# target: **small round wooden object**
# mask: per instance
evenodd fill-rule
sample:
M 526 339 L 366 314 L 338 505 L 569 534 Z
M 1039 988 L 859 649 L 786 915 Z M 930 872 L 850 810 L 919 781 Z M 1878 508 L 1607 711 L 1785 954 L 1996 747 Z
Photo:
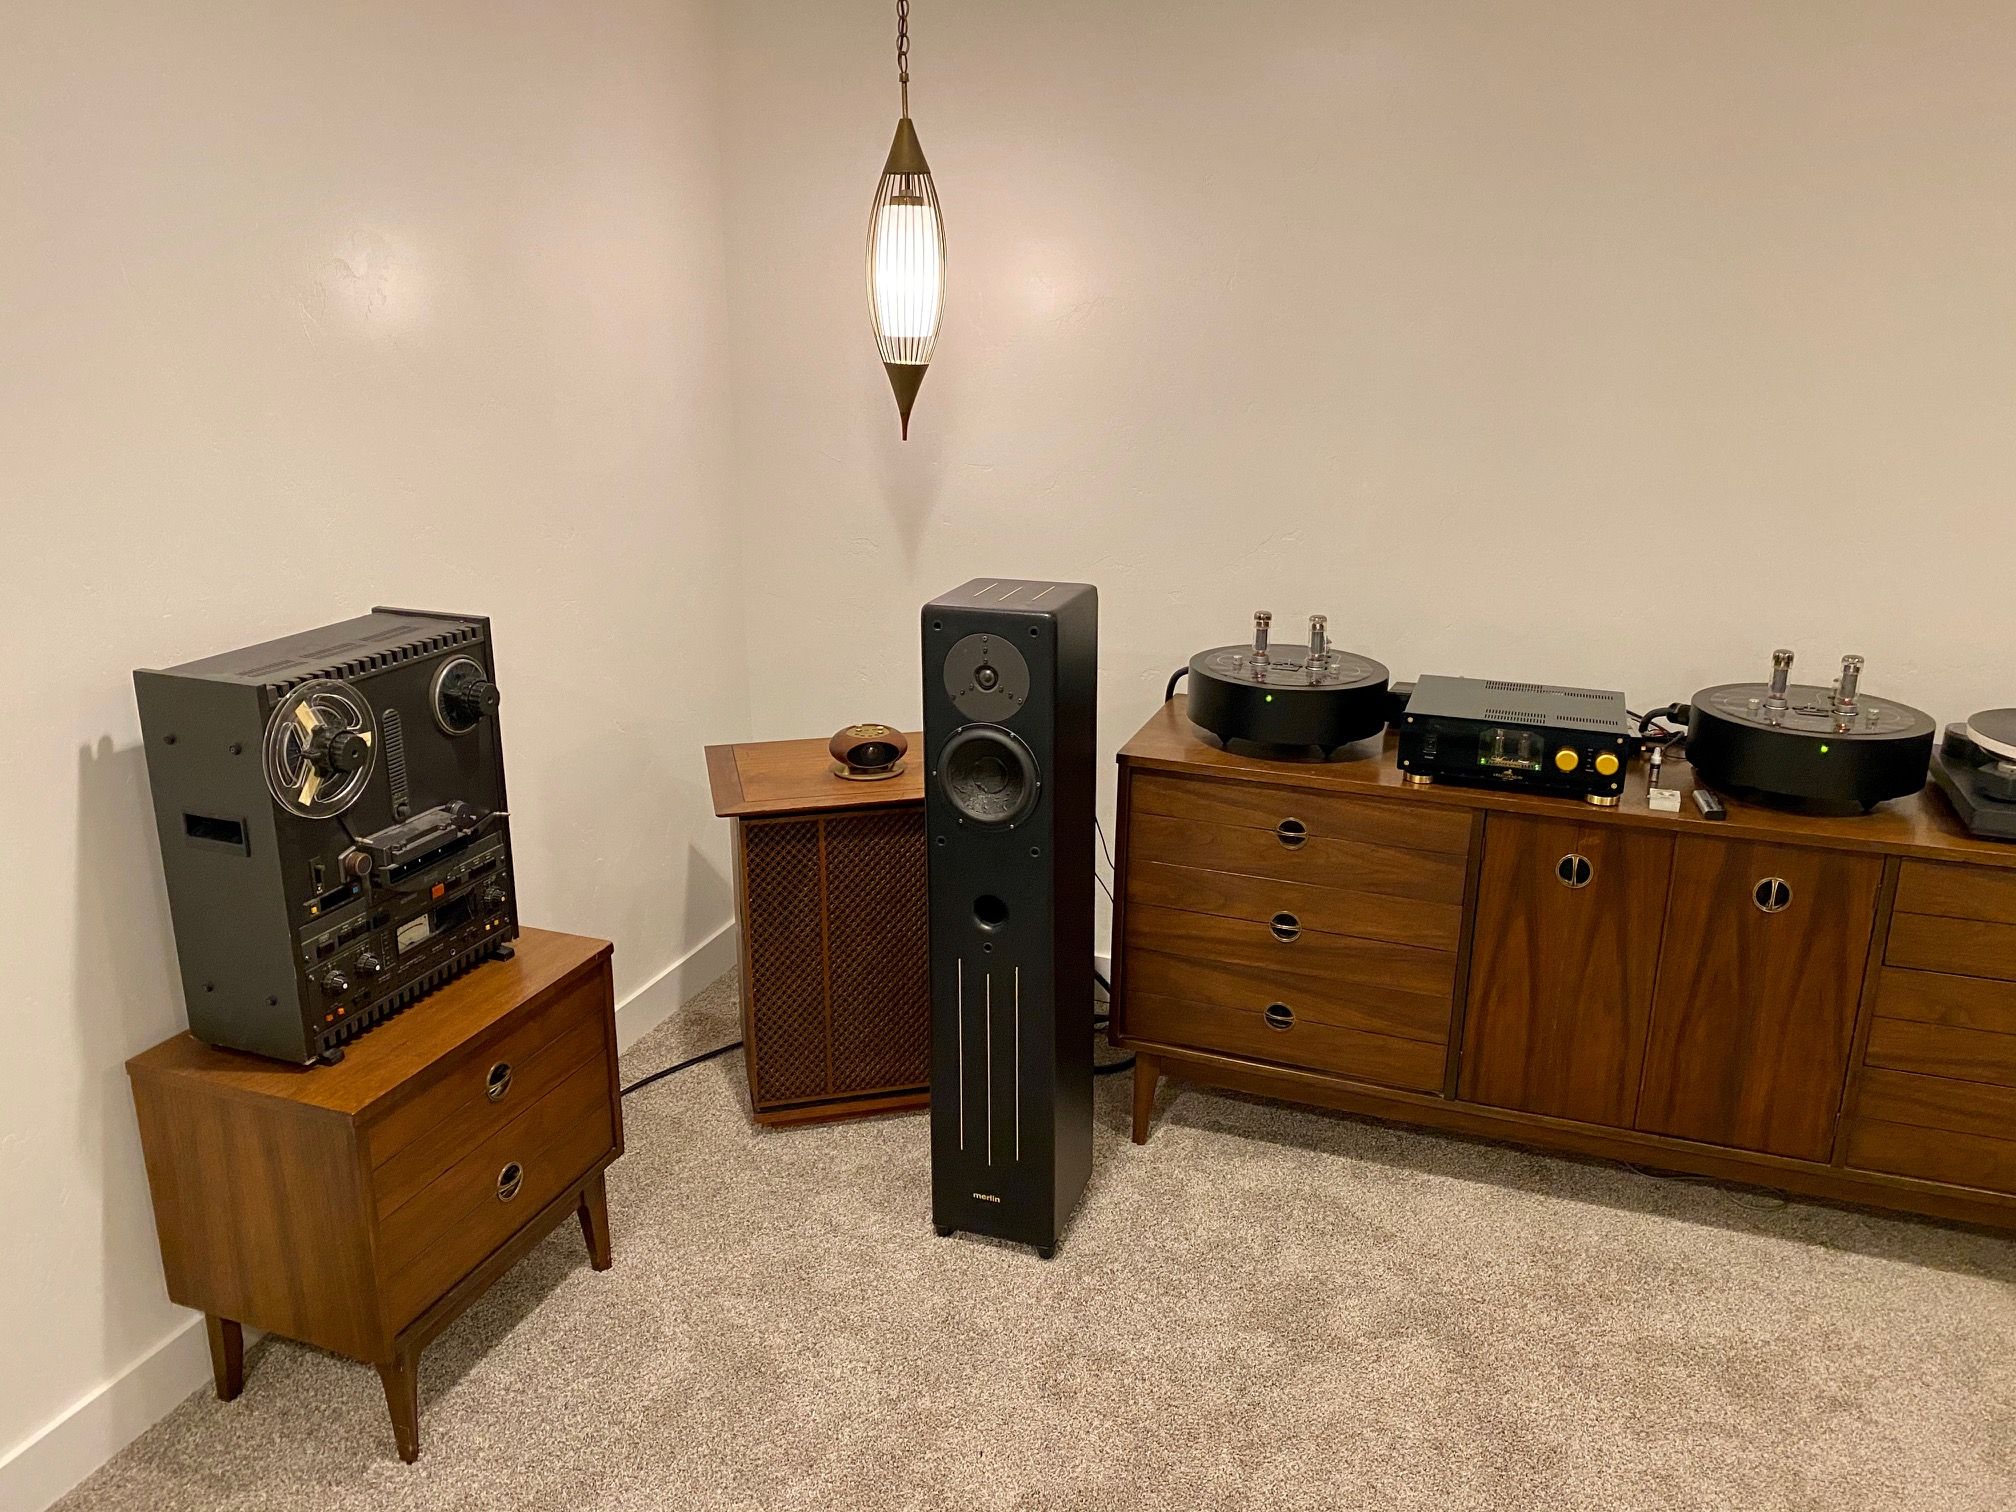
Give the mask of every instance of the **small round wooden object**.
M 904 769 L 903 759 L 908 749 L 907 737 L 892 727 L 877 723 L 864 723 L 843 728 L 832 737 L 828 749 L 834 759 L 833 774 L 849 781 L 879 781 L 899 775 Z

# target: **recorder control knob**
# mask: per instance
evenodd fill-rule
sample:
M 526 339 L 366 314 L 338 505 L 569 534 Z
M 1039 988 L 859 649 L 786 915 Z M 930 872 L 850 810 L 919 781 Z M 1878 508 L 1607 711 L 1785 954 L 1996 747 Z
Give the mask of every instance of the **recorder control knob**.
M 486 887 L 482 895 L 482 901 L 487 906 L 498 906 L 504 903 L 506 899 L 505 889 L 499 884 L 493 883 Z
M 365 951 L 356 956 L 355 965 L 360 974 L 366 977 L 374 977 L 383 971 L 383 963 L 373 952 Z
M 478 677 L 465 680 L 443 689 L 442 705 L 457 722 L 472 724 L 484 717 L 495 713 L 500 704 L 501 696 L 496 684 L 488 679 Z
M 339 969 L 332 968 L 323 974 L 321 981 L 323 987 L 329 994 L 342 994 L 349 990 L 351 983 L 348 975 Z
M 344 875 L 354 880 L 361 880 L 368 876 L 374 865 L 371 855 L 362 849 L 353 848 L 344 852 L 340 860 L 340 866 Z

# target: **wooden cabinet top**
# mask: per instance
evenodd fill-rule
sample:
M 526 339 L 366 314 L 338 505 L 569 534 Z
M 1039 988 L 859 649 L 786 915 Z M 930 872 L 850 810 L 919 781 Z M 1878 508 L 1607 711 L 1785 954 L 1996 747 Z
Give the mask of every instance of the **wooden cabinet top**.
M 852 780 L 835 775 L 826 738 L 708 746 L 705 751 L 715 814 L 734 818 L 922 803 L 922 734 L 906 731 L 909 747 L 902 771 L 893 777 L 871 781 Z
M 610 942 L 535 928 L 520 933 L 512 960 L 485 962 L 351 1043 L 343 1060 L 334 1066 L 301 1066 L 206 1045 L 185 1031 L 126 1062 L 132 1078 L 175 1078 L 224 1093 L 285 1101 L 354 1117 L 409 1085 L 435 1064 L 460 1052 L 512 1017 L 518 1009 L 564 988 L 590 973 L 613 953 Z
M 1930 784 L 1915 795 L 1885 803 L 1867 815 L 1821 816 L 1781 809 L 1721 792 L 1729 815 L 1722 821 L 1705 820 L 1686 796 L 1695 784 L 1687 762 L 1669 758 L 1662 781 L 1684 795 L 1679 813 L 1652 811 L 1646 804 L 1647 775 L 1643 761 L 1632 763 L 1621 805 L 1607 810 L 1572 799 L 1511 790 L 1440 783 L 1424 787 L 1406 786 L 1396 763 L 1396 738 L 1390 731 L 1381 743 L 1365 742 L 1337 759 L 1275 759 L 1228 749 L 1186 718 L 1187 698 L 1178 695 L 1157 710 L 1118 754 L 1122 767 L 1176 772 L 1437 805 L 1528 814 L 1731 839 L 1762 840 L 2016 869 L 2016 844 L 1982 839 L 1967 833 L 1944 799 Z

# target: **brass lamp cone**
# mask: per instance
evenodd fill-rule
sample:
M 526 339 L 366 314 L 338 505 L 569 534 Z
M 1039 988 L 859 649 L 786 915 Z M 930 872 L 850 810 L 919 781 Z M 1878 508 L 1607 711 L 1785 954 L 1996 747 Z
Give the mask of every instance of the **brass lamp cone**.
M 889 378 L 899 410 L 902 439 L 907 440 L 907 427 L 913 405 L 929 364 L 885 362 L 884 366 Z

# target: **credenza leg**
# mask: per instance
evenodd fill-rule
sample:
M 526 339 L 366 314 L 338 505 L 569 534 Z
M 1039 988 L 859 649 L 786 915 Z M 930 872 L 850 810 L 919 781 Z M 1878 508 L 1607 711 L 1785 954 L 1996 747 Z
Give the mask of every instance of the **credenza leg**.
M 409 1464 L 418 1460 L 419 1443 L 418 1350 L 410 1346 L 399 1343 L 392 1358 L 378 1365 L 400 1459 Z
M 606 1271 L 612 1267 L 613 1258 L 606 1202 L 606 1190 L 604 1174 L 598 1170 L 584 1185 L 577 1213 L 593 1270 Z
M 1133 1075 L 1133 1106 L 1132 1139 L 1135 1144 L 1144 1144 L 1147 1138 L 1160 1076 L 1159 1064 L 1153 1057 L 1137 1052 Z
M 234 1401 L 242 1393 L 244 1378 L 242 1326 L 237 1321 L 206 1314 L 205 1320 L 217 1397 L 224 1402 Z

